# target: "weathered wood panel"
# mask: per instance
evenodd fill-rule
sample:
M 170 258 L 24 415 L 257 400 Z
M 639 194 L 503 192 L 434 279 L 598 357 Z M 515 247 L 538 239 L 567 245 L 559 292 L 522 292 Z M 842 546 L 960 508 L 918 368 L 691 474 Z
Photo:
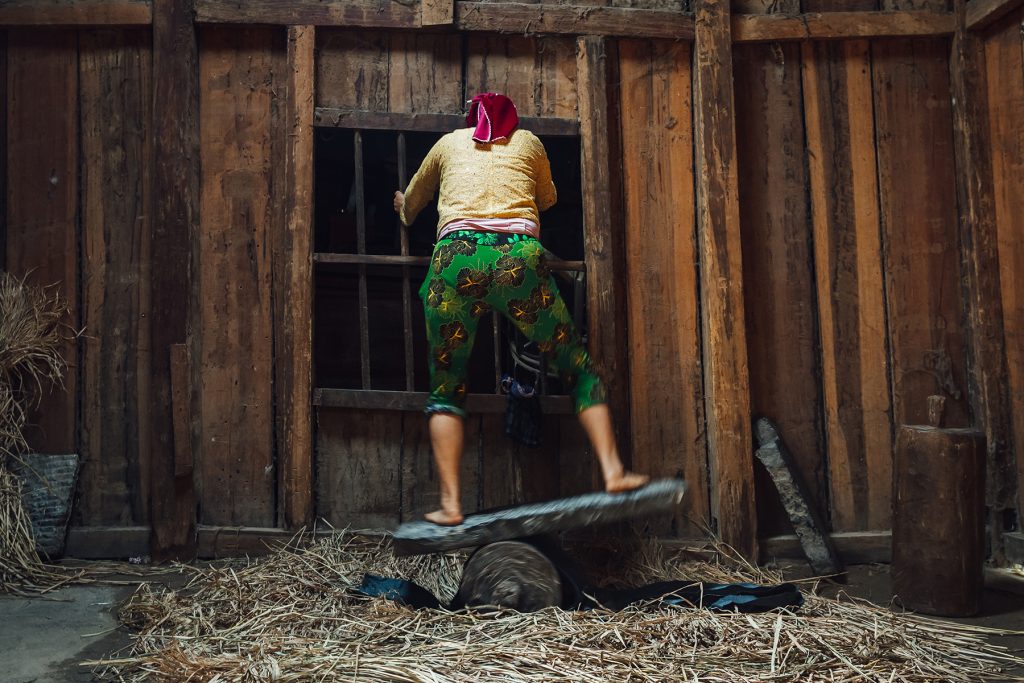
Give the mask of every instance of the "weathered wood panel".
M 814 39 L 866 38 L 889 36 L 928 36 L 951 35 L 954 29 L 954 21 L 951 13 L 940 11 L 866 11 L 843 11 L 792 13 L 765 15 L 734 15 L 732 19 L 733 42 L 744 42 L 788 41 Z
M 316 105 L 321 106 L 383 112 L 388 111 L 388 85 L 389 63 L 388 34 L 380 32 L 368 31 L 322 30 L 317 33 L 318 52 L 316 86 Z
M 425 33 L 394 33 L 389 36 L 390 56 L 388 87 L 389 111 L 408 113 L 456 113 L 462 111 L 462 41 L 448 35 Z
M 149 332 L 150 163 L 150 116 L 152 107 L 150 33 L 143 31 L 107 31 L 83 32 L 80 37 L 80 114 L 82 157 L 81 171 L 83 340 L 82 363 L 81 496 L 75 509 L 78 522 L 87 526 L 144 524 L 148 518 L 149 454 L 148 414 L 150 373 L 148 360 Z
M 511 98 L 516 104 L 520 115 L 575 118 L 577 109 L 576 77 L 577 67 L 575 42 L 569 38 L 531 38 L 520 36 L 500 36 L 476 34 L 470 36 L 467 43 L 465 89 L 468 97 L 481 92 L 500 92 Z
M 76 340 L 70 338 L 79 322 L 78 293 L 78 101 L 78 37 L 74 31 L 51 29 L 28 29 L 8 32 L 7 129 L 7 269 L 16 276 L 28 275 L 29 282 L 38 286 L 54 286 L 69 305 L 68 338 L 61 346 L 62 355 L 68 364 L 63 387 L 48 389 L 38 410 L 31 411 L 26 436 L 32 449 L 46 453 L 73 453 L 78 448 L 76 412 L 78 403 L 79 377 Z
M 887 367 L 887 333 L 883 287 L 869 44 L 862 41 L 803 45 L 803 85 L 814 242 L 826 437 L 828 449 L 833 531 L 887 529 L 890 522 L 893 447 L 890 395 Z
M 1005 562 L 1002 521 L 1008 509 L 1016 507 L 1016 469 L 1012 454 L 1012 428 L 1008 373 L 1006 365 L 995 209 L 994 205 L 991 148 L 984 47 L 981 37 L 967 30 L 967 0 L 956 0 L 957 31 L 952 46 L 949 64 L 951 78 L 960 238 L 964 271 L 969 359 L 968 390 L 974 423 L 984 432 L 986 440 L 986 502 L 988 506 L 991 554 L 997 565 Z
M 193 270 L 199 305 L 197 321 L 199 377 L 196 387 L 199 403 L 199 448 L 197 466 L 200 490 L 200 522 L 212 524 L 271 526 L 275 523 L 275 474 L 272 405 L 271 238 L 271 137 L 272 73 L 274 51 L 282 49 L 280 33 L 268 28 L 203 29 L 200 38 L 200 93 L 202 169 L 198 269 Z
M 274 178 L 275 200 L 280 206 L 280 222 L 272 227 L 273 253 L 275 436 L 277 458 L 280 465 L 279 487 L 280 511 L 279 523 L 294 529 L 312 522 L 312 450 L 312 319 L 313 275 L 312 271 L 313 199 L 313 97 L 315 28 L 307 26 L 288 27 L 283 101 L 277 100 L 282 116 L 277 123 L 275 140 L 281 143 L 283 162 Z
M 947 397 L 947 422 L 952 426 L 965 426 L 969 421 L 964 363 L 966 357 L 963 318 L 950 89 L 948 40 L 881 40 L 873 43 L 872 56 L 880 205 L 885 253 L 885 274 L 890 340 L 893 417 L 896 424 L 926 424 L 927 396 L 937 393 Z M 882 0 L 885 10 L 945 9 L 945 0 Z
M 1013 421 L 1013 447 L 1016 453 L 1018 483 L 1024 481 L 1024 127 L 1020 124 L 1024 119 L 1024 47 L 1022 33 L 1024 26 L 1024 10 L 1018 10 L 1004 26 L 986 39 L 985 47 L 995 218 L 998 241 L 999 274 L 1002 299 L 1004 335 Z M 1023 496 L 1018 488 L 1018 510 Z
M 75 0 L 71 2 L 64 0 L 5 0 L 0 7 L 0 25 L 90 25 L 149 25 L 152 21 L 152 0 Z
M 754 485 L 747 346 L 745 330 L 733 76 L 729 4 L 724 0 L 696 0 L 695 7 L 695 45 L 694 84 L 696 189 L 700 263 L 701 307 L 707 433 L 711 482 L 711 507 L 720 537 L 748 559 L 757 557 L 757 526 Z
M 825 448 L 823 434 L 818 338 L 803 113 L 800 48 L 795 44 L 737 45 L 734 54 L 740 204 L 751 403 L 752 414 L 766 416 L 775 423 L 805 483 L 813 505 L 824 519 L 827 513 Z M 791 527 L 771 481 L 758 467 L 758 490 L 759 526 L 762 537 L 790 532 Z
M 401 520 L 402 500 L 402 413 L 387 411 L 363 411 L 322 408 L 318 411 L 316 482 L 317 516 L 340 528 L 395 528 Z
M 7 270 L 7 189 L 8 185 L 7 172 L 7 113 L 8 107 L 6 104 L 0 107 L 0 150 L 0 264 Z M 6 103 L 8 90 L 7 50 L 7 31 L 0 29 L 0 101 Z
M 1022 4 L 1021 0 L 971 0 L 967 5 L 966 27 L 973 30 L 982 29 L 992 24 L 1018 9 Z
M 196 502 L 192 470 L 185 472 L 175 456 L 182 444 L 175 444 L 172 393 L 171 346 L 186 343 L 186 326 L 196 307 L 195 291 L 188 284 L 193 249 L 198 249 L 199 143 L 198 98 L 182 97 L 181 93 L 198 92 L 198 53 L 190 1 L 155 0 L 153 31 L 153 213 L 151 247 L 148 260 L 151 266 L 151 332 L 150 365 L 152 393 L 150 455 L 152 554 L 155 561 L 192 559 L 195 553 Z M 188 414 L 198 415 L 198 402 L 193 400 Z M 189 346 L 192 360 L 198 357 L 195 344 Z M 191 453 L 198 451 L 198 442 L 192 443 Z M 192 374 L 190 386 L 196 386 L 196 374 Z
M 648 522 L 649 528 L 663 534 L 698 530 L 710 520 L 703 414 L 695 215 L 690 193 L 693 183 L 691 52 L 689 44 L 630 40 L 619 43 L 622 127 L 627 297 L 633 468 L 656 477 L 683 476 L 691 486 L 675 518 Z

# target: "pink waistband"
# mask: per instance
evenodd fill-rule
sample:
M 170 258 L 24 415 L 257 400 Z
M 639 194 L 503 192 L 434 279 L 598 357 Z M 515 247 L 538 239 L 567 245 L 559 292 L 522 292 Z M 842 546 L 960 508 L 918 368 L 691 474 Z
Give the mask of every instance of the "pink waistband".
M 448 234 L 457 230 L 475 230 L 496 232 L 524 234 L 539 239 L 539 225 L 532 220 L 519 218 L 506 218 L 484 219 L 471 218 L 469 219 L 456 219 L 444 225 L 438 233 L 437 239 L 442 239 Z

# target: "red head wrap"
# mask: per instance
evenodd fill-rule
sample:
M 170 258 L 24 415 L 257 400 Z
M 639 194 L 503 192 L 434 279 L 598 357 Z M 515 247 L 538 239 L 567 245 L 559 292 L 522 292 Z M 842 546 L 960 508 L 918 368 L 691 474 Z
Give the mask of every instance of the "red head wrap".
M 475 127 L 472 137 L 476 142 L 488 143 L 505 138 L 518 126 L 519 120 L 514 103 L 506 96 L 496 93 L 481 93 L 472 98 L 466 120 L 468 127 Z

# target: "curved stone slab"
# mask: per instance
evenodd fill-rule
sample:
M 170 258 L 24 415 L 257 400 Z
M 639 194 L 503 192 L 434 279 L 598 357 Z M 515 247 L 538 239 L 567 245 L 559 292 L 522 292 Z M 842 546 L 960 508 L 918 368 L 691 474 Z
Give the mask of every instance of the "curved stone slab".
M 652 516 L 669 512 L 682 501 L 687 484 L 681 479 L 664 479 L 652 482 L 637 490 L 614 494 L 596 492 L 547 502 L 530 504 L 494 511 L 488 511 L 467 515 L 461 524 L 454 526 L 441 526 L 425 521 L 417 521 L 403 524 L 394 532 L 394 550 L 397 555 L 415 555 L 466 547 L 480 546 L 485 544 L 645 516 Z

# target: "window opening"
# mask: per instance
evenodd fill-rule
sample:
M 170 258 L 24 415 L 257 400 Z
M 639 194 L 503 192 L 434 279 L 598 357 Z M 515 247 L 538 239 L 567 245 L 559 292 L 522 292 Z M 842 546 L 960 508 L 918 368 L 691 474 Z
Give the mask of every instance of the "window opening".
M 341 390 L 357 404 L 351 393 L 395 392 L 414 398 L 429 390 L 426 341 L 419 287 L 425 277 L 436 234 L 437 215 L 436 202 L 430 202 L 408 229 L 402 229 L 392 206 L 393 191 L 404 187 L 442 132 L 318 127 L 315 140 L 315 214 L 314 231 L 315 271 L 314 358 L 315 385 L 321 390 Z M 543 136 L 559 197 L 555 206 L 541 216 L 542 237 L 559 288 L 582 333 L 586 323 L 579 140 L 577 136 Z M 490 321 L 481 321 L 469 367 L 470 400 L 474 394 L 498 394 L 503 373 L 530 382 L 538 379 L 544 395 L 561 395 L 566 392 L 556 376 L 548 372 L 540 353 L 502 315 L 490 314 Z M 373 405 L 414 406 L 413 401 L 380 402 Z

